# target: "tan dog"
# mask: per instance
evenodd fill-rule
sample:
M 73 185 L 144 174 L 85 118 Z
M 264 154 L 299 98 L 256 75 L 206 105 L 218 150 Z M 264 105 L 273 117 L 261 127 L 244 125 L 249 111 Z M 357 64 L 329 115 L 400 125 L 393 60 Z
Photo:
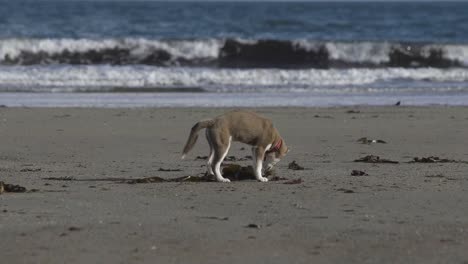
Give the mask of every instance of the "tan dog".
M 288 151 L 287 146 L 270 120 L 260 116 L 252 112 L 239 110 L 229 112 L 212 119 L 200 121 L 193 126 L 186 144 L 183 150 L 182 160 L 193 147 L 197 140 L 199 131 L 206 128 L 206 137 L 210 147 L 210 153 L 207 164 L 208 174 L 216 176 L 217 181 L 224 182 L 230 182 L 230 180 L 225 178 L 221 175 L 220 168 L 222 162 L 226 156 L 231 145 L 231 141 L 238 141 L 252 146 L 254 169 L 256 179 L 262 182 L 268 182 L 267 178 L 262 176 L 262 172 L 263 160 L 267 163 L 266 170 L 270 170 Z

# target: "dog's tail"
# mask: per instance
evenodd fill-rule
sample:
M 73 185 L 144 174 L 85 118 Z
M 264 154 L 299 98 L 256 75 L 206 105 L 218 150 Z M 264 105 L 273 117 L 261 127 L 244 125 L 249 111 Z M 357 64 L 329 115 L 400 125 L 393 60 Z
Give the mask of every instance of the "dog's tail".
M 188 138 L 187 142 L 184 147 L 181 159 L 184 159 L 187 153 L 192 149 L 196 142 L 198 138 L 198 132 L 202 129 L 208 128 L 212 126 L 214 124 L 214 120 L 210 119 L 208 120 L 204 120 L 197 123 L 192 127 L 190 134 Z

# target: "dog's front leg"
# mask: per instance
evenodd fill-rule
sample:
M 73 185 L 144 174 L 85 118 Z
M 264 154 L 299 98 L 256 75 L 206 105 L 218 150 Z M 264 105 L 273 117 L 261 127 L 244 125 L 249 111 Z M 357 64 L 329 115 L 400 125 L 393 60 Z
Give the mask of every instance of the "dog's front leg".
M 265 150 L 263 147 L 259 147 L 257 146 L 252 148 L 253 155 L 254 169 L 254 173 L 257 180 L 263 182 L 267 182 L 268 180 L 267 178 L 262 176 L 262 169 L 265 152 Z

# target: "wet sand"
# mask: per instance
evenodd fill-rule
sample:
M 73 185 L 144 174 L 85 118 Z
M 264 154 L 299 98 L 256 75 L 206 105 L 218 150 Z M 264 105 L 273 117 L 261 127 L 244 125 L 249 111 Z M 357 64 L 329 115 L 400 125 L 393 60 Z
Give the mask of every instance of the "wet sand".
M 0 181 L 21 185 L 34 192 L 0 194 L 0 263 L 468 263 L 468 164 L 463 162 L 433 163 L 406 163 L 416 157 L 436 156 L 456 161 L 468 161 L 468 107 L 360 107 L 355 108 L 263 108 L 256 111 L 272 119 L 292 150 L 278 165 L 274 174 L 289 180 L 302 179 L 300 184 L 286 184 L 282 181 L 263 183 L 248 180 L 225 184 L 212 182 L 184 182 L 131 184 L 109 181 L 108 178 L 136 178 L 157 176 L 169 179 L 185 176 L 198 176 L 205 172 L 204 161 L 195 157 L 207 155 L 208 145 L 202 136 L 186 160 L 180 161 L 180 152 L 192 125 L 198 120 L 220 114 L 227 109 L 60 109 L 0 108 Z M 400 163 L 386 164 L 357 163 L 352 161 L 367 155 L 375 155 Z M 240 158 L 251 154 L 248 146 L 238 143 L 233 145 L 229 154 Z M 377 143 L 365 144 L 356 141 L 362 137 L 385 140 L 386 144 Z M 289 170 L 287 164 L 294 160 L 306 170 Z M 364 171 L 369 176 L 351 176 L 352 169 Z M 251 161 L 238 161 L 242 165 L 250 165 Z M 46 180 L 49 176 L 66 180 Z M 168 169 L 181 171 L 158 171 Z

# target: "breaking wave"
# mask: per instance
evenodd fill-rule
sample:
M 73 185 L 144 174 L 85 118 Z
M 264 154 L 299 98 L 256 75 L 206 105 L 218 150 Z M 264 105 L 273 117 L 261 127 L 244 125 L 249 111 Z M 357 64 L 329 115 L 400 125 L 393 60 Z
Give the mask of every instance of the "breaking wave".
M 97 65 L 71 66 L 49 65 L 47 66 L 0 66 L 0 92 L 177 92 L 205 92 L 228 93 L 259 92 L 263 93 L 278 92 L 311 92 L 331 94 L 347 93 L 412 92 L 434 93 L 457 92 L 468 92 L 468 70 L 463 68 L 444 69 L 430 68 L 407 69 L 403 68 L 387 68 L 371 69 L 367 68 L 343 69 L 232 69 L 177 67 L 123 66 Z
M 178 66 L 193 67 L 238 68 L 357 68 L 374 68 L 393 67 L 412 68 L 431 67 L 435 68 L 468 67 L 468 45 L 458 44 L 400 43 L 388 42 L 327 42 L 307 40 L 266 40 L 218 39 L 190 40 L 157 40 L 129 38 L 125 39 L 106 39 L 102 40 L 84 39 L 6 39 L 0 40 L 0 65 L 52 65 L 56 64 L 81 65 L 148 65 L 164 67 Z

